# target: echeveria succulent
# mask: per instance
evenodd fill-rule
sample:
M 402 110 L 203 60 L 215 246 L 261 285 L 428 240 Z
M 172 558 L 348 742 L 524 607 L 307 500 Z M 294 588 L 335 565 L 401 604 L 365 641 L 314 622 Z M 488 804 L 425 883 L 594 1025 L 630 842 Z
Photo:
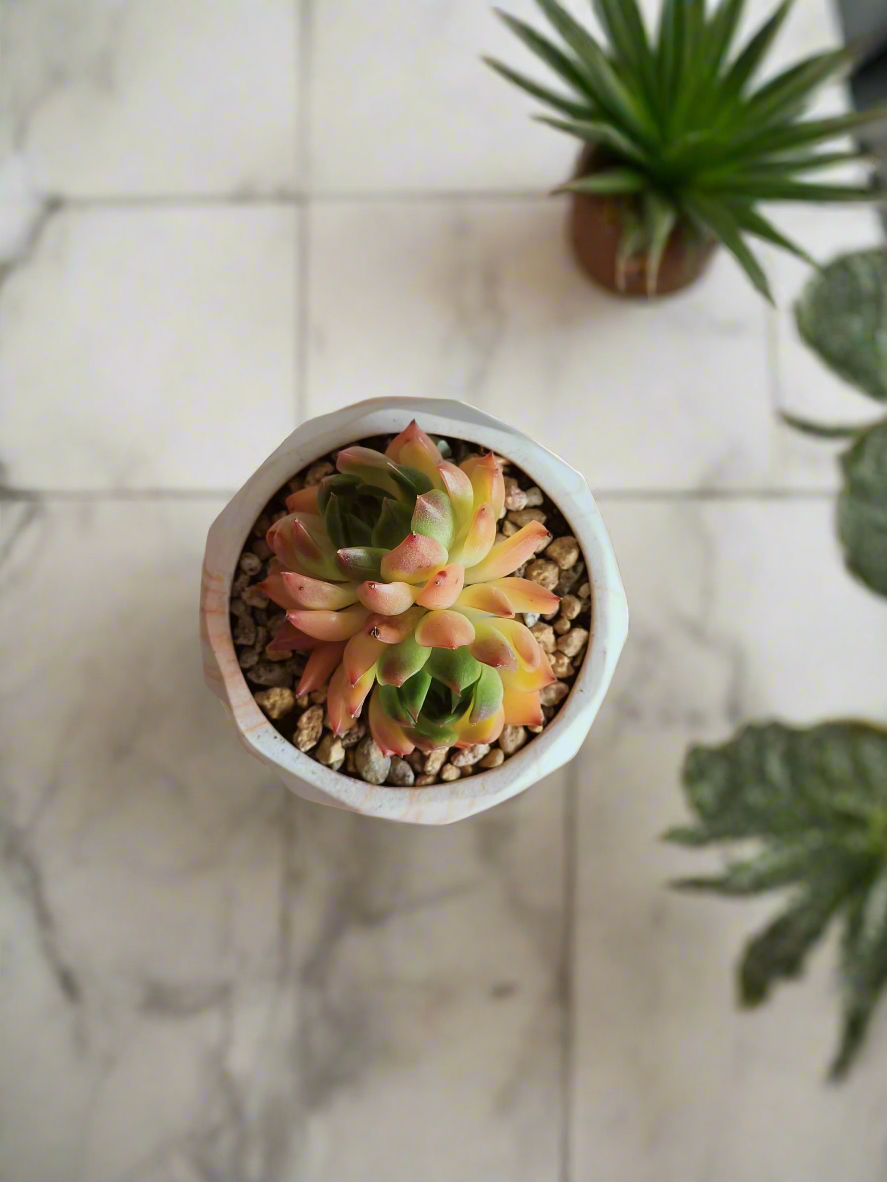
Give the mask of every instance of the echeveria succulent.
M 373 738 L 386 755 L 493 742 L 505 725 L 541 725 L 543 720 L 539 691 L 555 680 L 545 653 L 516 613 L 555 611 L 559 598 L 534 582 L 512 575 L 551 535 L 535 520 L 508 538 L 497 540 L 497 524 L 506 495 L 501 465 L 493 454 L 469 457 L 459 467 L 443 458 L 436 444 L 413 422 L 382 453 L 359 445 L 338 453 L 337 473 L 288 497 L 289 514 L 273 524 L 266 538 L 275 556 L 262 590 L 288 614 L 270 646 L 275 651 L 311 650 L 297 692 L 304 695 L 328 684 L 327 711 L 336 735 L 349 730 L 369 698 L 368 721 Z

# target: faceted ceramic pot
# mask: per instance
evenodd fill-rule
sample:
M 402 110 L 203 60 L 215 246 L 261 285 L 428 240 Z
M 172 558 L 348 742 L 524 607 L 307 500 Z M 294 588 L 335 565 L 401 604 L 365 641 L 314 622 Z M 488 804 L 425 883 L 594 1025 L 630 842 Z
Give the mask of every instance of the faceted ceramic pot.
M 250 754 L 274 770 L 290 789 L 306 799 L 386 819 L 417 824 L 447 824 L 475 814 L 518 794 L 572 759 L 586 736 L 608 688 L 629 627 L 627 603 L 611 543 L 585 479 L 564 462 L 518 430 L 466 404 L 455 401 L 415 398 L 383 398 L 363 402 L 305 422 L 266 460 L 221 513 L 209 530 L 203 572 L 200 613 L 204 667 L 207 684 L 226 706 L 240 742 Z M 230 629 L 229 598 L 241 551 L 267 501 L 297 472 L 330 452 L 370 436 L 399 433 L 414 417 L 429 434 L 466 440 L 504 456 L 525 472 L 559 507 L 584 552 L 592 596 L 591 635 L 584 662 L 561 709 L 545 729 L 500 766 L 454 782 L 412 789 L 368 784 L 320 764 L 285 740 L 261 712 L 239 666 Z

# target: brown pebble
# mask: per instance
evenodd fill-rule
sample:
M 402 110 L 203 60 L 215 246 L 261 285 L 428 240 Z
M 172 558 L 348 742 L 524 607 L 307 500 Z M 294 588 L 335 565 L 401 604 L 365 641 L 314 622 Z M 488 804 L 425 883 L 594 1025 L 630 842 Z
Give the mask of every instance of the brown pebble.
M 291 676 L 287 671 L 285 665 L 270 662 L 266 660 L 259 660 L 253 668 L 248 671 L 247 676 L 249 680 L 256 684 L 268 687 L 287 686 L 291 685 Z
M 571 622 L 567 619 L 563 617 L 559 617 L 553 624 L 553 628 L 556 633 L 560 635 L 564 635 L 571 630 Z
M 519 527 L 512 521 L 506 519 L 501 526 L 501 533 L 503 538 L 507 538 L 515 535 L 518 531 Z
M 253 648 L 245 648 L 239 653 L 238 660 L 239 664 L 242 669 L 247 670 L 254 668 L 259 659 L 259 653 L 257 649 Z
M 555 652 L 550 659 L 551 669 L 557 678 L 563 678 L 573 676 L 575 672 L 574 668 L 566 654 L 559 652 Z
M 301 677 L 307 661 L 307 655 L 304 653 L 297 653 L 288 658 L 286 665 L 286 669 L 295 677 Z
M 568 695 L 570 687 L 565 683 L 561 681 L 555 681 L 555 682 L 543 688 L 540 692 L 540 700 L 543 707 L 556 705 L 560 702 Z
M 272 557 L 273 552 L 271 548 L 264 539 L 258 539 L 252 543 L 250 549 L 263 563 Z
M 449 748 L 438 748 L 427 754 L 424 764 L 424 769 L 425 773 L 434 775 L 438 774 L 446 761 L 449 753 Z
M 519 486 L 517 480 L 512 477 L 505 477 L 504 481 L 505 485 L 505 497 L 504 506 L 507 511 L 516 511 L 524 509 L 527 505 L 526 493 Z
M 526 572 L 527 578 L 548 590 L 553 590 L 557 584 L 560 572 L 558 566 L 552 561 L 545 559 L 535 559 L 527 565 Z
M 348 774 L 355 775 L 356 773 L 356 765 L 354 749 L 346 750 L 345 763 L 345 769 Z
M 231 592 L 232 599 L 240 596 L 245 588 L 249 585 L 250 578 L 249 574 L 241 573 L 232 581 Z M 230 610 L 234 611 L 233 602 Z
M 393 786 L 402 787 L 413 787 L 415 780 L 415 774 L 413 769 L 405 759 L 397 757 L 392 757 L 387 782 Z
M 490 750 L 479 762 L 478 768 L 491 769 L 499 766 L 505 761 L 505 752 L 498 747 Z
M 508 519 L 519 527 L 522 527 L 535 521 L 545 523 L 547 515 L 540 509 L 536 508 L 526 508 L 518 511 L 512 511 L 507 514 Z
M 305 474 L 304 481 L 304 487 L 310 487 L 319 484 L 322 479 L 333 474 L 335 470 L 333 464 L 328 461 L 322 461 L 311 466 Z
M 577 592 L 578 596 L 581 600 L 589 599 L 591 595 L 590 582 L 584 582 L 579 587 Z
M 452 756 L 450 761 L 455 767 L 464 768 L 469 767 L 476 763 L 488 753 L 490 749 L 489 744 L 477 744 L 467 748 L 457 750 Z
M 256 701 L 264 711 L 271 719 L 276 721 L 292 711 L 295 707 L 295 695 L 291 689 L 283 686 L 269 688 L 254 695 Z
M 253 528 L 253 532 L 257 537 L 264 538 L 271 526 L 271 519 L 266 515 L 262 514 L 257 519 Z
M 304 710 L 310 705 L 310 696 L 307 694 L 301 694 L 296 697 L 296 702 L 299 707 Z
M 568 535 L 556 539 L 550 543 L 545 552 L 547 557 L 557 563 L 561 570 L 567 570 L 573 567 L 579 559 L 580 553 L 578 543 L 574 537 Z
M 312 703 L 317 704 L 324 704 L 327 700 L 327 687 L 324 686 L 317 690 L 311 692 L 309 696 Z
M 289 652 L 283 651 L 270 650 L 267 646 L 264 651 L 264 656 L 267 660 L 280 663 L 288 661 L 290 656 Z
M 257 633 L 257 626 L 251 614 L 244 614 L 239 617 L 233 632 L 233 640 L 236 645 L 245 645 L 250 646 L 255 644 Z
M 429 786 L 437 782 L 437 774 L 432 774 L 424 773 L 416 776 L 415 781 L 415 787 L 422 787 Z
M 264 609 L 268 607 L 270 601 L 267 595 L 256 585 L 252 585 L 245 588 L 242 594 L 242 599 L 249 607 L 257 609 Z
M 288 487 L 291 492 L 301 491 L 304 487 L 304 477 L 300 474 L 292 478 L 288 483 Z
M 512 755 L 523 746 L 526 741 L 526 732 L 523 726 L 505 726 L 501 734 L 499 741 L 499 746 L 505 755 Z
M 446 782 L 451 782 L 459 779 L 461 774 L 459 768 L 450 763 L 445 763 L 441 769 L 439 775 L 440 780 Z
M 561 572 L 555 589 L 557 594 L 563 597 L 572 592 L 577 584 L 584 574 L 584 564 L 580 561 L 573 567 Z
M 541 490 L 536 486 L 532 486 L 525 491 L 527 507 L 532 507 L 541 506 L 544 502 L 544 496 Z
M 282 509 L 272 514 L 271 518 L 272 524 L 280 520 L 289 515 L 287 509 Z
M 323 729 L 323 708 L 317 704 L 309 707 L 298 720 L 293 740 L 294 745 L 302 752 L 306 752 L 316 745 L 321 736 Z
M 425 754 L 417 749 L 406 756 L 407 761 L 417 775 L 424 773 Z
M 567 633 L 559 638 L 557 642 L 557 648 L 571 658 L 577 655 L 588 641 L 589 635 L 588 630 L 580 627 L 574 627 Z
M 583 606 L 581 600 L 576 596 L 572 594 L 568 594 L 561 599 L 560 606 L 560 614 L 566 619 L 571 621 L 580 615 Z
M 366 724 L 358 722 L 345 732 L 341 737 L 343 745 L 347 750 L 355 747 L 366 734 Z
M 341 766 L 345 760 L 345 750 L 340 739 L 332 734 L 328 733 L 322 737 L 315 754 L 317 761 L 327 766 Z
M 257 555 L 247 550 L 241 555 L 239 563 L 240 570 L 251 577 L 259 574 L 262 568 L 262 562 Z
M 538 622 L 529 629 L 545 653 L 552 653 L 555 649 L 556 639 L 554 631 L 551 625 L 542 622 Z
M 392 759 L 383 753 L 371 736 L 366 736 L 355 749 L 355 761 L 358 774 L 366 782 L 378 785 L 383 784 L 388 776 Z
M 544 725 L 539 725 L 535 726 L 528 726 L 527 729 L 530 733 L 535 735 L 541 733 L 544 729 Z

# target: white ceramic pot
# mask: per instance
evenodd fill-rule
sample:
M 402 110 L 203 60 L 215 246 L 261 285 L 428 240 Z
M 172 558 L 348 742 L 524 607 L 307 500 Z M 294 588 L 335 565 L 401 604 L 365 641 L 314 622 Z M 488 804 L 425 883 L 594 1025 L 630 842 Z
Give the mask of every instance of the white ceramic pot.
M 216 519 L 208 534 L 201 591 L 201 636 L 206 683 L 227 707 L 242 746 L 276 772 L 289 788 L 306 799 L 390 820 L 422 824 L 447 824 L 475 814 L 518 794 L 572 759 L 586 736 L 608 688 L 628 630 L 627 602 L 611 543 L 585 479 L 564 462 L 518 430 L 469 405 L 457 401 L 415 398 L 383 398 L 362 402 L 304 423 L 267 459 Z M 472 441 L 509 459 L 538 484 L 560 508 L 585 555 L 592 592 L 592 635 L 584 662 L 560 711 L 545 730 L 499 767 L 454 782 L 413 789 L 370 785 L 325 767 L 287 742 L 265 717 L 255 701 L 236 657 L 229 621 L 230 591 L 241 551 L 260 512 L 275 493 L 300 470 L 334 450 L 369 436 L 399 433 L 414 417 L 428 433 Z

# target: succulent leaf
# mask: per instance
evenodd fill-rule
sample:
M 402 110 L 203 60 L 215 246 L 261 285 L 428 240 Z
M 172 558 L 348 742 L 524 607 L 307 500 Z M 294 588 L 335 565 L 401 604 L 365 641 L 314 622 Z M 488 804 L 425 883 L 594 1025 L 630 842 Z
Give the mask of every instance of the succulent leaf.
M 398 643 L 387 646 L 379 658 L 376 668 L 376 676 L 381 685 L 401 686 L 425 665 L 431 654 L 431 649 L 419 643 L 413 634 Z
M 468 645 L 474 640 L 475 628 L 471 621 L 464 615 L 454 610 L 445 609 L 429 611 L 418 624 L 415 634 L 417 642 L 430 648 L 449 649 L 457 649 Z

